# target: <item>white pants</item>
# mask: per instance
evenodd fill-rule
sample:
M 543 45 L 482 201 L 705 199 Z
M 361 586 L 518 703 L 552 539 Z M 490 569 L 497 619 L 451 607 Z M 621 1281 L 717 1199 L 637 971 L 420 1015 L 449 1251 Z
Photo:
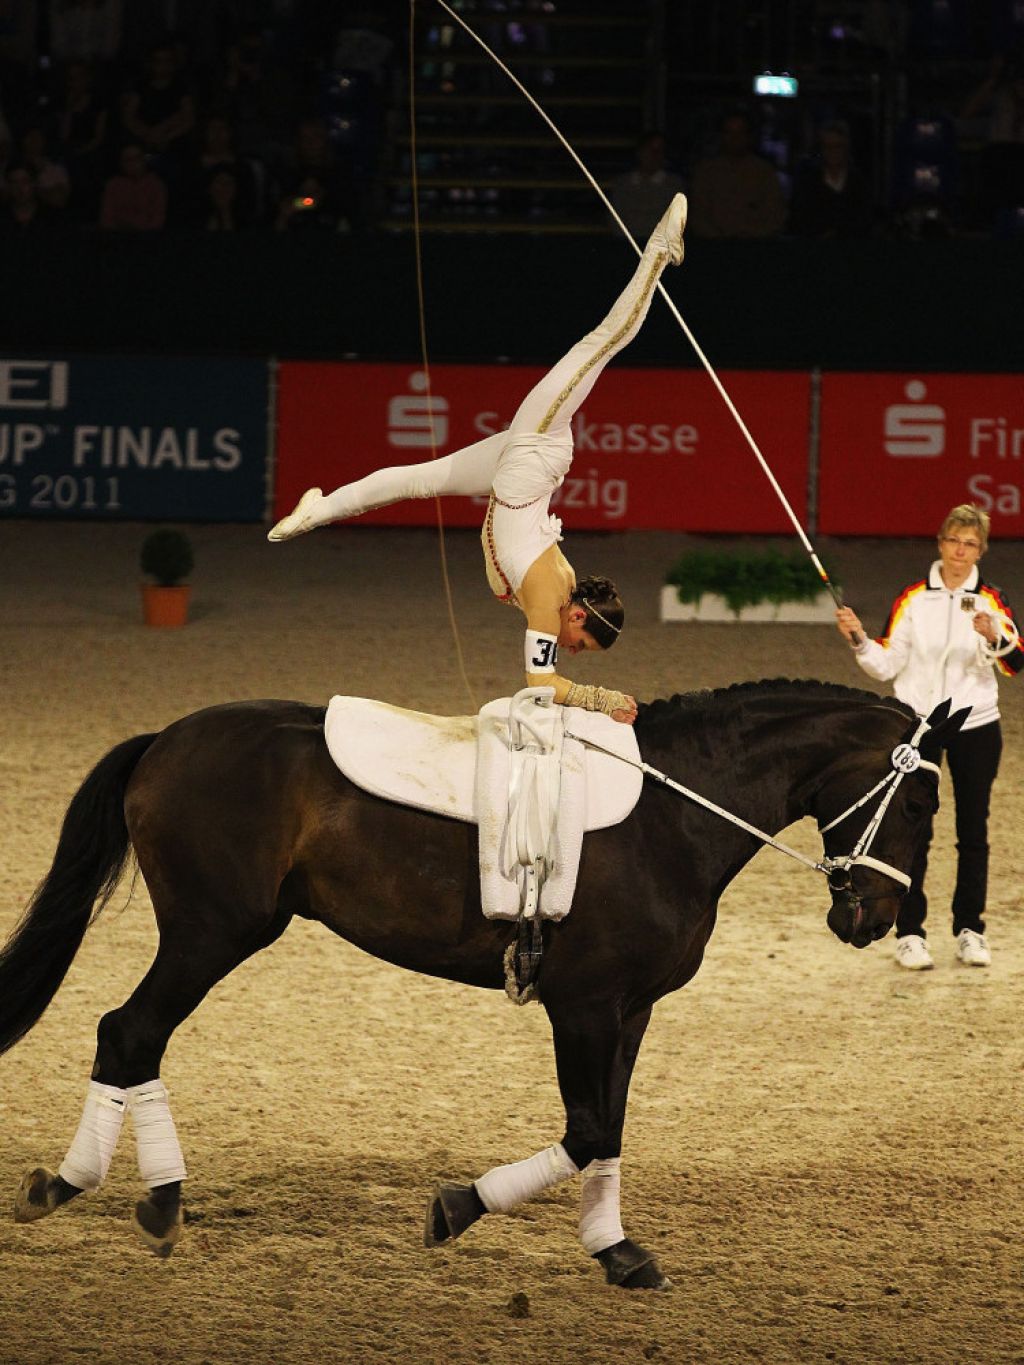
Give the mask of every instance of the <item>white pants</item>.
M 657 232 L 647 245 L 635 273 L 604 320 L 568 352 L 523 399 L 507 432 L 500 432 L 434 461 L 383 469 L 327 495 L 317 515 L 318 523 L 343 519 L 408 498 L 494 495 L 499 503 L 493 525 L 493 538 L 503 574 L 514 590 L 538 554 L 559 538 L 559 523 L 548 515 L 547 500 L 563 480 L 572 460 L 571 420 L 592 390 L 605 365 L 634 339 L 647 315 L 656 285 L 668 260 L 668 250 Z M 531 504 L 531 516 L 516 517 L 527 505 Z

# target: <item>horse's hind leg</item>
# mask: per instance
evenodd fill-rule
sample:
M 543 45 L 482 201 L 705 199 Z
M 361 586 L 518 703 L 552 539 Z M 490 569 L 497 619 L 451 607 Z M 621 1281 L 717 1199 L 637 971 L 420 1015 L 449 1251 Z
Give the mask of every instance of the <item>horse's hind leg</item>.
M 21 1222 L 44 1216 L 83 1190 L 97 1187 L 107 1172 L 121 1121 L 110 1113 L 119 1100 L 121 1113 L 130 1112 L 135 1125 L 140 1172 L 149 1189 L 146 1198 L 137 1203 L 133 1222 L 146 1244 L 159 1256 L 169 1255 L 182 1230 L 181 1184 L 186 1172 L 164 1088 L 159 1078 L 161 1060 L 172 1032 L 201 1002 L 212 987 L 250 955 L 274 941 L 286 927 L 291 913 L 281 908 L 254 933 L 251 919 L 242 933 L 237 914 L 207 915 L 198 924 L 194 913 L 173 919 L 164 913 L 159 916 L 164 926 L 157 955 L 147 974 L 125 1004 L 99 1020 L 97 1053 L 82 1123 L 57 1176 L 40 1168 L 25 1178 L 16 1215 Z
M 136 1133 L 139 1170 L 149 1191 L 136 1205 L 133 1224 L 148 1247 L 162 1257 L 170 1254 L 182 1228 L 181 1183 L 185 1176 L 184 1162 L 159 1074 L 161 1059 L 174 1029 L 195 1010 L 212 987 L 249 956 L 276 940 L 290 921 L 290 911 L 280 910 L 254 934 L 241 941 L 227 931 L 233 917 L 226 915 L 200 935 L 185 929 L 172 936 L 163 933 L 158 954 L 146 977 L 124 1006 L 103 1018 L 99 1026 L 94 1079 L 126 1086 Z

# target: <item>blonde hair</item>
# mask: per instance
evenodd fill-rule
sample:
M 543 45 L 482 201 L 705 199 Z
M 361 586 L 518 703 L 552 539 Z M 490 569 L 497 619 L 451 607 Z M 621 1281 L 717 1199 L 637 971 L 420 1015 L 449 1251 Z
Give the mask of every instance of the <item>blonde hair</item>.
M 946 535 L 951 528 L 962 526 L 976 531 L 981 544 L 980 553 L 985 553 L 988 547 L 990 519 L 987 513 L 973 504 L 960 504 L 951 509 L 944 520 L 937 535 L 940 539 Z

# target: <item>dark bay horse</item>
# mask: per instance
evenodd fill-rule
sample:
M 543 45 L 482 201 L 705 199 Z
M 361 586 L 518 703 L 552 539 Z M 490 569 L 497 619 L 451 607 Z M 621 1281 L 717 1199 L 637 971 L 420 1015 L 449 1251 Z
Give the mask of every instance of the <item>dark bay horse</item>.
M 319 921 L 360 948 L 398 966 L 485 988 L 504 988 L 503 955 L 516 926 L 481 917 L 476 827 L 381 800 L 352 785 L 333 765 L 322 736 L 324 709 L 285 700 L 218 705 L 117 745 L 92 770 L 70 803 L 51 868 L 0 956 L 0 1052 L 10 1048 L 36 1023 L 57 991 L 80 945 L 98 899 L 102 910 L 134 850 L 154 904 L 160 938 L 155 961 L 127 1002 L 100 1019 L 93 1080 L 121 1094 L 157 1079 L 168 1038 L 220 979 L 281 935 L 294 915 Z M 650 781 L 627 821 L 585 836 L 572 914 L 546 927 L 540 994 L 551 1024 L 566 1127 L 560 1150 L 578 1170 L 619 1157 L 630 1075 L 655 1002 L 694 977 L 713 929 L 720 894 L 762 845 L 750 834 Z M 835 685 L 777 680 L 678 697 L 642 706 L 635 727 L 643 759 L 772 835 L 807 814 L 825 826 L 888 773 L 892 749 L 915 729 L 913 713 L 894 700 Z M 856 866 L 848 889 L 833 892 L 827 923 L 841 940 L 862 948 L 893 926 L 902 887 L 876 867 Z M 879 829 L 873 855 L 905 873 L 926 819 L 937 805 L 937 778 L 922 768 L 902 783 Z M 181 1180 L 155 1181 L 136 1209 L 135 1222 L 151 1249 L 168 1255 L 181 1227 Z M 438 1187 L 428 1213 L 427 1245 L 458 1235 L 486 1210 L 475 1185 Z M 596 1253 L 610 1282 L 632 1288 L 666 1284 L 653 1257 L 620 1234 L 619 1242 Z M 15 1209 L 19 1222 L 46 1216 L 82 1189 L 41 1166 L 26 1176 Z M 869 804 L 846 817 L 824 840 L 830 855 L 849 852 L 872 812 Z M 920 751 L 934 759 L 960 714 L 924 735 Z

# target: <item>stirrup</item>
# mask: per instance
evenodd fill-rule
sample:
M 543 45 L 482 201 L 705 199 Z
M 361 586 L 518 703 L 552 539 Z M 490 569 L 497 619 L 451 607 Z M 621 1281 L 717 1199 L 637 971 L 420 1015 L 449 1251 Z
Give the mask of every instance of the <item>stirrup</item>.
M 540 1000 L 539 979 L 543 954 L 543 940 L 540 920 L 536 917 L 527 917 L 521 914 L 518 919 L 516 940 L 507 946 L 503 959 L 506 992 L 514 1004 L 521 1005 Z

